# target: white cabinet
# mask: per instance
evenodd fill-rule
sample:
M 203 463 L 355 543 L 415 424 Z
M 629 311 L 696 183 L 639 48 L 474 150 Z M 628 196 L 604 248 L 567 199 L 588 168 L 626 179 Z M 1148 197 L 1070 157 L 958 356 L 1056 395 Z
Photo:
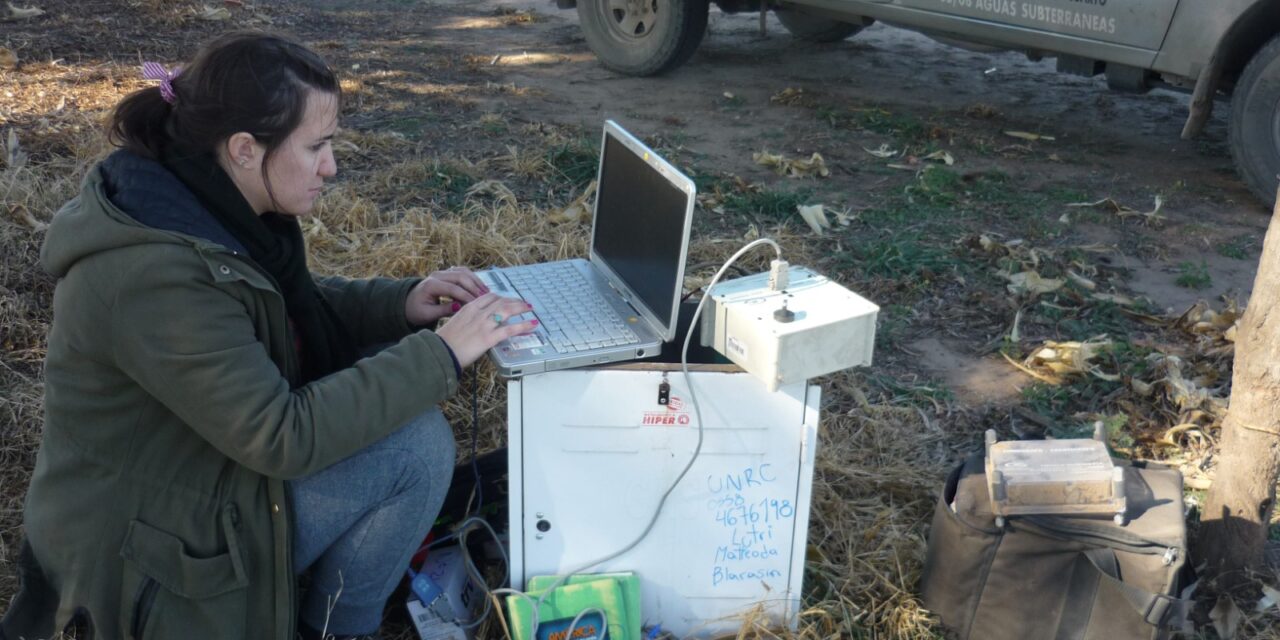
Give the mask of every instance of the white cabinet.
M 734 367 L 692 364 L 692 376 L 704 423 L 702 448 L 696 462 L 671 495 L 653 529 L 634 549 L 587 572 L 634 571 L 640 576 L 645 626 L 657 623 L 676 634 L 703 637 L 740 626 L 735 616 L 760 604 L 776 622 L 792 625 L 800 604 L 816 438 L 820 389 L 800 382 L 769 393 L 760 381 Z M 611 554 L 633 542 L 647 526 L 663 494 L 692 457 L 698 440 L 697 418 L 684 377 L 677 365 L 630 364 L 605 368 L 550 372 L 509 381 L 510 544 L 514 587 L 521 589 L 529 576 L 562 573 Z M 659 404 L 662 383 L 669 384 L 669 404 Z

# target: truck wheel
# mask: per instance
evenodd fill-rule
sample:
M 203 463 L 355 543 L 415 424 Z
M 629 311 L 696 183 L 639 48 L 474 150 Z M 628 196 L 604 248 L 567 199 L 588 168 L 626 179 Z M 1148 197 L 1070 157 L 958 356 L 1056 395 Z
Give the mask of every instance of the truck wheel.
M 781 23 L 795 39 L 818 43 L 829 43 L 841 41 L 855 34 L 874 21 L 866 17 L 857 22 L 844 22 L 828 18 L 781 8 L 775 8 L 774 12 Z
M 1229 124 L 1229 142 L 1238 171 L 1248 186 L 1265 204 L 1275 205 L 1278 181 L 1277 175 L 1280 171 L 1280 37 L 1275 37 L 1257 52 L 1245 68 L 1234 90 L 1232 98 L 1232 112 Z
M 618 72 L 635 76 L 656 75 L 675 68 L 689 59 L 699 44 L 706 30 L 709 5 L 708 0 L 577 0 L 577 10 L 587 43 L 605 67 Z

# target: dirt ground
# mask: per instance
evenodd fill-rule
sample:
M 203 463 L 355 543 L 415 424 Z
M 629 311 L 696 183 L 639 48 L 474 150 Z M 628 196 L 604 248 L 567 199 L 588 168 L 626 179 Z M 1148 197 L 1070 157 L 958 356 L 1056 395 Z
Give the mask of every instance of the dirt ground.
M 750 182 L 810 189 L 809 201 L 852 212 L 877 206 L 886 191 L 901 189 L 912 175 L 882 168 L 891 162 L 867 153 L 883 146 L 908 154 L 954 148 L 955 170 L 963 175 L 995 171 L 1010 176 L 1009 191 L 1041 192 L 1050 186 L 1080 195 L 1082 202 L 1110 198 L 1135 209 L 1150 210 L 1160 196 L 1167 221 L 1156 228 L 1110 224 L 1060 208 L 1068 218 L 1048 233 L 1056 242 L 1107 245 L 1111 267 L 1125 274 L 1122 289 L 1148 299 L 1155 310 L 1180 312 L 1199 300 L 1215 300 L 1224 295 L 1246 302 L 1269 213 L 1237 181 L 1226 142 L 1225 102 L 1200 138 L 1186 142 L 1179 137 L 1188 102 L 1184 94 L 1161 90 L 1138 96 L 1107 92 L 1104 81 L 1056 74 L 1052 60 L 1035 62 L 1018 53 L 986 54 L 960 50 L 901 29 L 877 24 L 839 45 L 815 45 L 795 41 L 771 16 L 761 36 L 758 14 L 727 15 L 713 9 L 707 36 L 691 63 L 660 78 L 629 78 L 603 69 L 586 46 L 573 11 L 558 10 L 549 2 L 438 2 L 431 5 L 319 3 L 334 21 L 365 19 L 389 25 L 376 39 L 336 40 L 334 46 L 369 69 L 397 68 L 403 43 L 468 59 L 468 87 L 451 94 L 463 113 L 438 113 L 444 121 L 495 114 L 509 121 L 564 124 L 591 136 L 604 119 L 613 119 L 701 171 L 732 174 Z M 958 392 L 1007 398 L 1017 385 L 1006 383 L 1008 368 L 984 366 L 973 353 L 992 336 L 965 335 L 944 343 L 928 338 L 935 333 L 966 334 L 964 327 L 923 324 L 907 331 L 925 369 L 948 380 Z M 820 152 L 833 172 L 829 179 L 782 180 L 751 158 L 762 150 L 801 158 Z M 921 139 L 891 129 L 832 130 L 830 111 L 837 108 L 875 110 L 928 130 Z M 433 140 L 430 131 L 444 127 L 431 113 L 414 122 L 439 153 L 484 153 L 465 139 Z M 1176 281 L 1188 269 L 1204 276 L 1200 287 L 1179 286 Z M 1053 138 L 1029 142 L 1002 134 L 1008 130 L 1032 132 Z M 776 96 L 799 89 L 805 98 L 781 105 Z M 303 28 L 312 37 L 325 40 L 334 34 Z M 431 77 L 430 68 L 411 70 Z
M 1052 61 L 960 50 L 904 30 L 877 24 L 841 44 L 817 45 L 794 41 L 771 15 L 761 35 L 759 15 L 712 12 L 706 39 L 688 64 L 660 78 L 629 78 L 605 70 L 586 46 L 574 13 L 550 3 L 503 0 L 316 0 L 310 3 L 80 2 L 45 0 L 40 18 L 0 23 L 0 45 L 17 54 L 17 67 L 0 66 L 0 133 L 15 131 L 43 183 L 19 194 L 11 160 L 0 177 L 0 229 L 5 231 L 0 282 L 2 435 L 0 603 L 11 596 L 22 496 L 39 438 L 40 366 L 51 284 L 34 266 L 41 228 L 102 144 L 92 133 L 113 103 L 143 84 L 135 75 L 139 60 L 179 63 L 210 35 L 232 27 L 273 28 L 293 33 L 319 50 L 341 74 L 345 96 L 337 184 L 327 193 L 319 224 L 337 235 L 361 232 L 343 210 L 386 221 L 414 216 L 480 226 L 475 207 L 483 196 L 489 211 L 562 218 L 593 177 L 600 124 L 613 118 L 695 178 L 700 192 L 689 286 L 692 291 L 737 247 L 760 234 L 780 239 L 793 262 L 819 270 L 882 306 L 873 367 L 825 379 L 824 428 L 812 542 L 827 558 L 811 567 L 818 607 L 860 612 L 841 622 L 840 637 L 917 637 L 930 627 L 913 594 L 935 482 L 961 451 L 977 447 L 982 429 L 995 428 L 1005 437 L 1073 434 L 1099 420 L 1112 428 L 1112 446 L 1128 456 L 1166 460 L 1184 469 L 1195 507 L 1212 480 L 1212 452 L 1230 384 L 1231 348 L 1223 333 L 1247 302 L 1269 214 L 1236 177 L 1226 142 L 1225 101 L 1197 140 L 1179 139 L 1188 97 L 1164 90 L 1134 96 L 1108 92 L 1103 81 L 1055 74 Z M 559 256 L 582 244 L 582 228 L 536 241 L 537 250 L 452 257 L 452 263 L 513 262 Z M 1043 344 L 1106 342 L 1098 358 L 1057 370 L 1037 357 Z M 829 175 L 782 176 L 752 158 L 762 151 L 799 161 L 820 153 Z M 375 267 L 309 237 L 317 264 L 357 275 Z M 1274 609 L 1249 616 L 1242 635 L 1276 638 Z M 802 220 L 795 206 L 824 204 L 831 226 L 819 235 Z M 1190 409 L 1179 401 L 1180 365 L 1203 397 Z M 500 408 L 487 412 L 487 449 L 501 444 Z M 431 265 L 416 259 L 386 263 L 407 274 Z M 1028 272 L 1054 283 L 1038 291 L 1019 284 Z M 848 466 L 880 465 L 848 487 Z M 844 520 L 846 508 L 873 516 L 875 526 Z M 1217 327 L 1190 331 L 1187 318 Z

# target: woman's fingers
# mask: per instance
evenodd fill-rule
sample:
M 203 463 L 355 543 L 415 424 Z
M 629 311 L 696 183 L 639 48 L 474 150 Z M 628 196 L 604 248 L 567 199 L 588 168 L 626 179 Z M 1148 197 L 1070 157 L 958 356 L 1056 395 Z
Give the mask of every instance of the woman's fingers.
M 460 320 L 469 321 L 473 318 L 483 318 L 492 323 L 495 329 L 503 325 L 510 323 L 510 319 L 531 310 L 530 306 L 522 300 L 504 297 L 491 293 L 482 296 L 464 307 L 458 314 Z
M 498 297 L 499 299 L 498 307 L 500 312 L 509 317 L 525 313 L 530 311 L 532 307 L 522 300 L 502 297 Z
M 529 311 L 530 307 L 521 300 L 503 297 L 490 293 L 481 296 L 465 306 L 447 323 L 436 332 L 452 348 L 461 365 L 467 366 L 483 355 L 488 350 L 509 337 L 533 331 L 538 324 L 537 320 L 532 318 L 513 321 L 511 320 Z
M 454 297 L 463 302 L 468 302 L 484 294 L 489 292 L 483 282 L 472 272 L 464 267 L 453 267 L 448 270 L 435 272 L 430 276 L 450 285 L 459 288 L 468 294 L 464 297 Z M 442 294 L 452 296 L 453 294 Z
M 502 340 L 519 335 L 530 334 L 541 323 L 536 319 L 530 319 L 519 322 L 506 324 L 501 329 L 502 334 L 501 339 L 494 343 L 495 345 Z
M 447 297 L 456 302 L 463 304 L 470 303 L 483 293 L 477 292 L 472 292 L 459 284 L 442 280 L 437 280 L 432 288 L 431 292 L 438 298 Z

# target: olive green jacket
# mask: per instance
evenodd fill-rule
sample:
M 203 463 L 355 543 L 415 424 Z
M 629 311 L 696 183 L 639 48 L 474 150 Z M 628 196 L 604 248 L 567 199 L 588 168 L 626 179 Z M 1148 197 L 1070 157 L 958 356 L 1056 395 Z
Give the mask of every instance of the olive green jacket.
M 291 562 L 290 512 L 283 481 L 310 475 L 380 439 L 456 391 L 456 371 L 447 347 L 432 331 L 413 331 L 404 317 L 405 299 L 415 280 L 319 280 L 320 287 L 359 343 L 399 342 L 349 368 L 292 390 L 299 368 L 283 298 L 271 278 L 244 255 L 207 240 L 142 225 L 109 201 L 100 169 L 85 179 L 81 194 L 55 215 L 42 250 L 42 267 L 58 277 L 46 367 L 46 424 L 25 508 L 26 551 L 19 565 L 23 586 L 1 628 L 9 638 L 53 636 L 79 609 L 90 614 L 98 638 L 268 639 L 293 640 L 296 614 L 295 577 Z

